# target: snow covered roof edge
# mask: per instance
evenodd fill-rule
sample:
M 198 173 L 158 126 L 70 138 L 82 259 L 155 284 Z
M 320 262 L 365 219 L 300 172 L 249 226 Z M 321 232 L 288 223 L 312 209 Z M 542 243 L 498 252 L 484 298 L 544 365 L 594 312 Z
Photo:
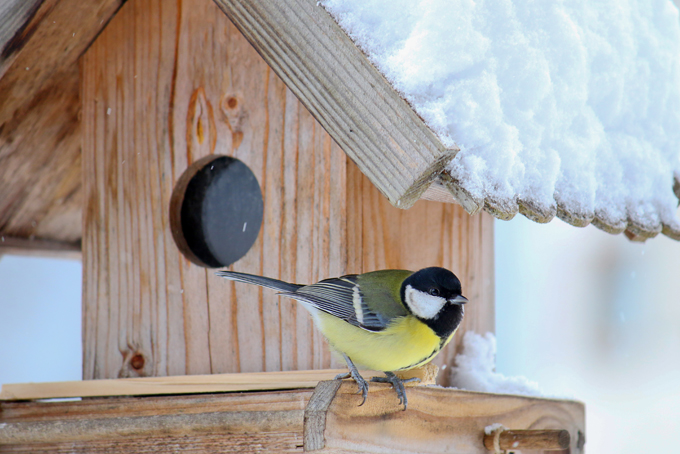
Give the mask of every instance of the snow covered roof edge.
M 556 215 L 574 225 L 581 226 L 591 223 L 614 234 L 625 230 L 632 239 L 645 239 L 662 232 L 675 239 L 680 239 L 680 224 L 675 216 L 662 218 L 645 212 L 639 217 L 634 209 L 621 219 L 609 216 L 605 212 L 582 210 L 561 199 L 558 191 L 550 193 L 549 202 L 513 194 L 495 193 L 479 186 L 479 181 L 469 180 L 456 164 L 469 154 L 466 147 L 459 153 L 458 143 L 428 123 L 428 113 L 417 109 L 411 99 L 368 59 L 370 53 L 356 44 L 322 5 L 329 1 L 303 0 L 214 0 L 272 68 L 376 187 L 397 207 L 408 208 L 420 198 L 460 203 L 470 214 L 484 209 L 500 219 L 510 219 L 519 212 L 537 222 L 548 222 Z M 494 182 L 489 180 L 484 183 L 493 189 Z M 476 130 L 474 121 L 467 130 Z
M 462 149 L 424 194 L 430 200 L 457 201 L 471 214 L 483 209 L 500 219 L 512 219 L 518 212 L 541 224 L 557 217 L 574 226 L 592 225 L 611 233 L 625 232 L 631 240 L 644 240 L 661 233 L 680 241 L 680 225 L 677 208 L 680 195 L 680 23 L 677 9 L 669 0 L 592 3 L 585 1 L 570 4 L 510 2 L 501 5 L 490 2 L 451 3 L 444 1 L 394 2 L 386 0 L 323 0 L 319 2 L 444 143 Z

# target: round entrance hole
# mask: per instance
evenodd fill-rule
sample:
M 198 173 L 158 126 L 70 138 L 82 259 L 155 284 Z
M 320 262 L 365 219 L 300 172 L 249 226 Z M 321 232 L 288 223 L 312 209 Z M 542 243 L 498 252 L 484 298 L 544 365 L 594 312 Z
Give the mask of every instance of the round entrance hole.
M 257 239 L 263 218 L 263 200 L 260 186 L 253 172 L 241 161 L 232 157 L 220 155 L 211 155 L 195 162 L 182 174 L 173 191 L 170 206 L 170 223 L 174 239 L 181 252 L 195 264 L 206 267 L 223 267 L 231 265 L 247 253 Z

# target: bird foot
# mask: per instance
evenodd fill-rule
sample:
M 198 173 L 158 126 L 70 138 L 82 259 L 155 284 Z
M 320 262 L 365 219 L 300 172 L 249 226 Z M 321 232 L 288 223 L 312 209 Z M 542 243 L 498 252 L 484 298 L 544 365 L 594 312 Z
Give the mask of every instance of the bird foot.
M 368 390 L 368 384 L 365 379 L 361 376 L 356 368 L 351 368 L 349 372 L 347 373 L 340 374 L 335 377 L 336 380 L 340 380 L 344 379 L 351 378 L 357 383 L 359 390 L 358 388 L 357 394 L 361 394 L 363 399 L 359 406 L 362 406 L 365 402 L 367 398 Z
M 404 383 L 414 382 L 415 381 L 420 382 L 420 378 L 416 377 L 407 379 L 401 379 L 391 372 L 385 372 L 386 377 L 372 377 L 371 380 L 373 382 L 388 383 L 392 384 L 393 387 L 396 392 L 399 399 L 400 404 L 404 404 L 404 412 L 407 408 L 407 398 L 405 390 Z

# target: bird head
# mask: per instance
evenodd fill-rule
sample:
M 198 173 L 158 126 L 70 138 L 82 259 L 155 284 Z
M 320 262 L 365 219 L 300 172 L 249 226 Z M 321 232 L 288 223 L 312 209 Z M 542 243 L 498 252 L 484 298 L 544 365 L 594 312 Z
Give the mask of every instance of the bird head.
M 402 300 L 410 312 L 430 326 L 439 334 L 451 333 L 457 326 L 462 318 L 463 309 L 462 305 L 469 301 L 461 294 L 462 292 L 460 280 L 449 270 L 438 267 L 429 267 L 416 272 L 404 280 L 401 290 Z

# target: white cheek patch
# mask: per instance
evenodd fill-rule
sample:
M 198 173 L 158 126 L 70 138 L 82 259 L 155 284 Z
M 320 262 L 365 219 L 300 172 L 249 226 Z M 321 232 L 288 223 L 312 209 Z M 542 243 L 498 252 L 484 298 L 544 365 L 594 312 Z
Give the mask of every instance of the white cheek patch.
M 442 297 L 433 296 L 413 288 L 409 285 L 407 285 L 405 291 L 405 299 L 412 312 L 417 316 L 423 319 L 434 319 L 446 303 L 446 299 Z

